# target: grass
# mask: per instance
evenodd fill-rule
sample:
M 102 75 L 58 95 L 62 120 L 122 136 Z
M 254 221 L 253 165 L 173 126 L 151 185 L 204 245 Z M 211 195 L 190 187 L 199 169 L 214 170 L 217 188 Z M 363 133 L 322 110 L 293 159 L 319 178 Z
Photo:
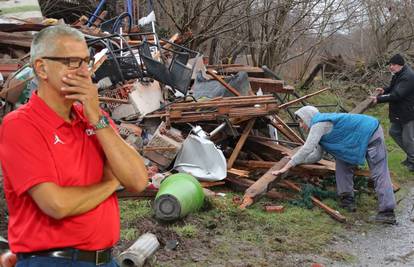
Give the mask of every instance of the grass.
M 171 228 L 177 232 L 181 237 L 190 238 L 194 238 L 197 236 L 198 232 L 197 226 L 195 225 L 190 224 L 186 224 L 183 226 L 174 226 Z
M 139 231 L 136 227 L 136 220 L 142 218 L 148 217 L 152 215 L 152 211 L 151 204 L 149 200 L 123 200 L 119 202 L 121 217 L 121 240 L 131 241 L 137 239 L 139 235 Z
M 227 236 L 226 240 L 232 240 L 238 242 L 248 243 L 256 247 L 266 250 L 285 252 L 301 252 L 320 251 L 325 243 L 332 238 L 332 233 L 339 229 L 339 225 L 325 214 L 315 208 L 311 210 L 301 208 L 293 206 L 286 202 L 280 203 L 286 207 L 284 213 L 268 213 L 262 210 L 262 206 L 264 202 L 268 203 L 270 201 L 265 198 L 244 211 L 240 211 L 237 206 L 232 203 L 233 194 L 229 194 L 224 198 L 216 199 L 213 204 L 214 208 L 208 212 L 199 215 L 203 221 L 213 220 L 211 218 L 220 218 L 221 224 L 225 226 L 222 235 Z M 309 235 L 310 231 L 313 234 Z

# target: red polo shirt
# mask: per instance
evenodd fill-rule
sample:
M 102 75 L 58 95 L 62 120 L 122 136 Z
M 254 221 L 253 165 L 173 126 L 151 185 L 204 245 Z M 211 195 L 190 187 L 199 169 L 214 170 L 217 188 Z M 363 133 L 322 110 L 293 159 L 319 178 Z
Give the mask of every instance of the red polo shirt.
M 72 247 L 85 250 L 96 250 L 111 247 L 118 241 L 120 229 L 118 202 L 115 193 L 94 209 L 81 215 L 69 217 L 61 220 L 55 220 L 41 211 L 28 193 L 28 189 L 40 183 L 47 182 L 53 182 L 60 186 L 82 186 L 95 184 L 100 182 L 102 178 L 105 156 L 92 128 L 87 122 L 80 105 L 74 105 L 72 109 L 75 118 L 71 123 L 67 123 L 60 117 L 34 93 L 29 102 L 5 117 L 0 129 L 0 157 L 4 178 L 4 184 L 5 194 L 9 210 L 9 221 L 8 238 L 13 252 L 28 252 L 55 248 Z

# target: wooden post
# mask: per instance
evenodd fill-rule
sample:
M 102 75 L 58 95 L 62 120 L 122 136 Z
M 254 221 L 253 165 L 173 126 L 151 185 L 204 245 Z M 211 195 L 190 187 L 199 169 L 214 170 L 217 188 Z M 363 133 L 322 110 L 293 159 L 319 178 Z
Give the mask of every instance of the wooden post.
M 231 169 L 234 163 L 248 136 L 255 122 L 255 119 L 251 119 L 247 124 L 244 129 L 244 130 L 231 155 L 227 163 L 227 169 Z
M 372 100 L 369 96 L 368 98 L 361 102 L 353 109 L 348 113 L 359 114 L 360 114 L 364 112 L 365 110 L 369 108 L 369 107 L 373 102 L 373 98 Z M 380 93 L 376 92 L 372 95 L 374 96 L 378 96 L 379 94 Z
M 271 189 L 275 181 L 280 179 L 282 175 L 275 176 L 271 173 L 274 171 L 279 170 L 284 167 L 289 160 L 289 157 L 284 157 L 271 168 L 258 180 L 246 190 L 243 199 L 242 203 L 240 206 L 241 209 L 244 209 L 254 203 L 254 201 L 261 197 L 264 194 Z

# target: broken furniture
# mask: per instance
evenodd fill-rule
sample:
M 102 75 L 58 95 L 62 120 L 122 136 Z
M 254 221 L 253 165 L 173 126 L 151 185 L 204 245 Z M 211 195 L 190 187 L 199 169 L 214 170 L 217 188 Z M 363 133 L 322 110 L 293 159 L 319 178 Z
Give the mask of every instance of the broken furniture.
M 108 36 L 95 38 L 88 38 L 87 41 L 88 45 L 95 54 L 97 49 L 101 50 L 105 48 L 109 50 L 106 52 L 107 58 L 95 73 L 95 79 L 97 82 L 107 77 L 111 80 L 112 84 L 116 84 L 128 80 L 140 78 L 143 78 L 142 68 L 138 62 L 136 57 L 132 49 L 124 37 L 118 34 Z
M 145 67 L 146 75 L 155 79 L 166 85 L 170 86 L 174 89 L 179 91 L 186 96 L 187 91 L 189 88 L 195 64 L 195 60 L 192 65 L 189 65 L 189 59 L 199 57 L 199 53 L 166 40 L 162 40 L 168 44 L 170 48 L 163 47 L 149 42 L 144 39 L 142 43 L 138 48 L 139 50 L 139 55 Z

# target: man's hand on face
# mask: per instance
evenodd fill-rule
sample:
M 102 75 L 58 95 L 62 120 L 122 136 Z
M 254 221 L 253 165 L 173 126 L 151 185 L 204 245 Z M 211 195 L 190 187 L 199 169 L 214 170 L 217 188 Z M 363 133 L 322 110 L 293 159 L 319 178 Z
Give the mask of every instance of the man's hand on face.
M 91 78 L 90 73 L 87 68 L 84 66 L 76 70 L 76 72 L 72 72 L 64 76 L 62 80 L 66 86 L 60 89 L 68 95 L 65 95 L 66 99 L 76 100 L 82 103 L 84 109 L 84 113 L 90 123 L 94 125 L 98 123 L 101 113 L 99 105 L 98 92 L 97 88 L 92 82 Z

